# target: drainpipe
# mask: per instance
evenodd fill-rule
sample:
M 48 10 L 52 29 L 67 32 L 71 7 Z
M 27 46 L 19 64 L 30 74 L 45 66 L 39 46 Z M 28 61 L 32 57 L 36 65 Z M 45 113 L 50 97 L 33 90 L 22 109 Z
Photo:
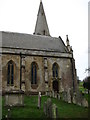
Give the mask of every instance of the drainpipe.
M 21 86 L 22 74 L 22 55 L 20 51 L 20 89 L 21 91 Z
M 72 55 L 71 61 L 72 65 L 72 75 L 73 87 L 73 92 L 75 92 L 75 88 L 74 81 L 74 72 L 73 65 L 74 67 L 73 63 L 73 59 L 74 61 L 73 56 L 73 52 Z

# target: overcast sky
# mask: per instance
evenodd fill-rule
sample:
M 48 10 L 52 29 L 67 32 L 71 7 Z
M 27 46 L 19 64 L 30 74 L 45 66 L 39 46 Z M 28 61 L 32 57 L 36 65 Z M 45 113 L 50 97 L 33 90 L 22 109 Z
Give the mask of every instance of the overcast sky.
M 88 68 L 88 1 L 90 0 L 42 0 L 44 8 L 45 14 L 46 14 L 47 22 L 49 27 L 50 35 L 53 37 L 57 37 L 61 36 L 66 45 L 66 35 L 68 34 L 70 42 L 70 44 L 72 47 L 74 52 L 74 56 L 76 63 L 77 74 L 82 81 L 87 75 L 87 73 L 85 73 L 85 69 Z M 37 16 L 38 11 L 40 2 L 40 0 L 0 0 L 0 31 L 7 31 L 23 33 L 33 34 L 34 32 Z

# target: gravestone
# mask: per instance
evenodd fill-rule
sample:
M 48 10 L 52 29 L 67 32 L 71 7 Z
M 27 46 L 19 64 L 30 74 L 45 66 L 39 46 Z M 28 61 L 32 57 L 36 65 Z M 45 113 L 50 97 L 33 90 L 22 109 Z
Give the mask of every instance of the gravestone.
M 52 92 L 52 96 L 54 99 L 54 94 L 55 94 L 53 90 Z
M 47 114 L 47 104 L 48 103 L 44 102 L 43 110 L 45 115 Z
M 56 104 L 52 104 L 52 113 L 51 118 L 55 118 L 56 120 L 57 116 L 57 108 Z
M 39 92 L 38 97 L 38 107 L 40 110 L 41 104 L 41 92 Z
M 11 91 L 7 91 L 5 94 L 5 106 L 24 106 L 24 92 L 21 90 L 9 90 Z
M 54 92 L 54 98 L 57 98 L 57 92 Z
M 67 93 L 67 102 L 70 103 L 71 103 L 71 99 L 70 90 L 68 88 Z
M 8 116 L 7 114 L 8 119 L 11 118 L 11 111 L 12 110 L 8 109 Z
M 62 94 L 62 100 L 66 102 L 68 102 L 67 96 L 67 92 L 65 91 L 63 91 Z
M 77 90 L 76 97 L 76 104 L 80 106 L 81 106 L 81 104 L 83 97 L 82 99 L 82 94 L 78 91 Z
M 84 97 L 82 100 L 82 106 L 84 107 L 88 107 L 88 102 Z
M 79 105 L 79 106 L 88 107 L 88 101 L 87 101 L 79 90 L 78 89 L 75 93 L 74 91 L 73 98 L 73 103 Z
M 58 100 L 60 100 L 60 94 L 58 92 Z
M 76 103 L 76 93 L 73 93 L 72 103 L 73 102 L 75 105 Z
M 52 110 L 51 112 L 52 103 L 51 98 L 48 98 L 47 101 L 47 108 L 46 112 L 47 110 L 46 114 L 48 118 L 49 116 L 51 119 L 51 116 L 52 112 L 51 114 Z
M 47 118 L 55 118 L 56 120 L 57 116 L 57 106 L 54 104 L 52 104 L 51 98 L 48 98 L 46 103 L 45 101 L 44 104 L 43 109 L 45 116 L 46 114 Z

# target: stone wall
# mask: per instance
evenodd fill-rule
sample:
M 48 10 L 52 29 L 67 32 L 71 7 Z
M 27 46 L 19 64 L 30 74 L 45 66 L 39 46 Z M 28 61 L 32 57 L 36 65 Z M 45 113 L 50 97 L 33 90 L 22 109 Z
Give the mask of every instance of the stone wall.
M 59 77 L 58 75 L 59 81 L 58 79 L 59 87 L 59 92 L 61 92 L 68 89 L 68 88 L 72 88 L 73 85 L 72 80 L 72 67 L 71 58 L 63 57 L 51 56 L 47 56 L 47 53 L 46 56 L 40 56 L 37 54 L 38 55 L 30 55 L 24 54 L 24 61 L 21 62 L 23 63 L 25 68 L 22 71 L 22 80 L 23 84 L 22 85 L 22 89 L 27 92 L 35 92 L 35 93 L 40 91 L 43 92 L 47 91 L 51 91 L 53 90 L 52 83 L 53 82 L 52 75 L 52 67 L 54 63 L 57 63 L 59 67 Z M 10 54 L 4 53 L 2 56 L 2 77 L 3 85 L 2 83 L 3 90 L 10 90 L 11 88 L 14 89 L 19 89 L 20 87 L 20 54 Z M 14 61 L 15 65 L 15 71 L 14 76 L 15 74 L 14 86 L 7 86 L 7 64 L 10 60 Z M 37 85 L 33 86 L 32 84 L 31 86 L 31 64 L 32 62 L 36 62 L 38 66 L 37 75 Z M 34 54 L 34 52 L 32 53 Z
M 3 54 L 2 57 L 2 89 L 3 91 L 7 91 L 11 89 L 20 89 L 20 56 L 16 55 L 7 54 Z M 14 86 L 10 86 L 8 85 L 7 87 L 7 75 L 8 63 L 11 59 L 13 61 L 15 65 L 14 74 Z
M 59 92 L 61 92 L 68 89 L 68 88 L 72 88 L 72 75 L 71 62 L 69 58 L 65 59 L 67 58 L 48 58 L 48 69 L 49 73 L 48 71 L 49 76 L 48 74 L 49 78 L 49 87 L 50 89 L 48 90 L 52 91 L 52 81 L 53 83 L 52 76 L 52 65 L 56 62 L 58 64 L 59 68 Z
M 43 58 L 42 57 L 30 56 L 26 56 L 25 59 L 26 62 L 25 67 L 25 83 L 26 91 L 34 92 L 45 91 L 45 87 L 44 74 L 44 69 Z M 37 69 L 37 85 L 35 86 L 31 85 L 31 63 L 33 62 L 37 63 L 38 68 Z

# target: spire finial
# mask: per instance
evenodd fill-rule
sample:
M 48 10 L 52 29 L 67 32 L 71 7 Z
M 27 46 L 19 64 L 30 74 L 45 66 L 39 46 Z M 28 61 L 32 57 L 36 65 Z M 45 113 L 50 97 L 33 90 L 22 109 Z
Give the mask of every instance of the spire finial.
M 66 36 L 66 40 L 69 41 L 68 36 L 67 34 Z
M 42 1 L 43 0 L 40 0 L 40 4 Z
M 69 42 L 68 35 L 66 35 L 66 40 L 67 46 L 70 46 Z

